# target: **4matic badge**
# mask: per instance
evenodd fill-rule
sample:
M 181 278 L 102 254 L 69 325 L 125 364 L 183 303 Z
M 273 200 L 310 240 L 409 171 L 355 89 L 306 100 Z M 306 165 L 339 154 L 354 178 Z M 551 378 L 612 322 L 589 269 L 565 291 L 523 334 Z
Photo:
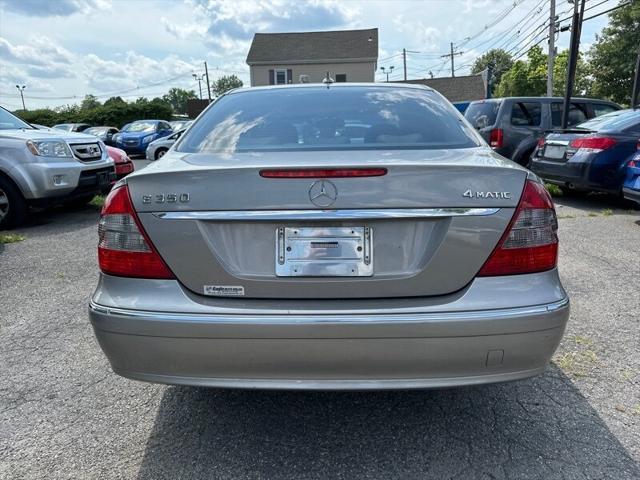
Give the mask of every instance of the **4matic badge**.
M 463 197 L 472 198 L 483 198 L 504 199 L 511 199 L 511 192 L 499 191 L 473 191 L 469 189 L 462 194 Z

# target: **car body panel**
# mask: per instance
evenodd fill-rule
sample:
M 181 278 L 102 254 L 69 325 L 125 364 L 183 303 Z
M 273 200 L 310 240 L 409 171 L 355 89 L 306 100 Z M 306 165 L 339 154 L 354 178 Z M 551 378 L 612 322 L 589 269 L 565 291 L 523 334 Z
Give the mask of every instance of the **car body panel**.
M 0 130 L 0 170 L 13 180 L 26 200 L 58 199 L 77 193 L 88 194 L 92 192 L 98 193 L 113 181 L 114 164 L 105 149 L 97 160 L 83 162 L 76 158 L 53 158 L 33 155 L 26 146 L 27 140 L 62 140 L 71 146 L 89 144 L 98 145 L 98 140 L 93 136 L 53 129 L 46 130 L 28 129 Z M 53 182 L 53 176 L 63 176 L 64 180 L 58 183 Z
M 154 161 L 159 159 L 163 154 L 167 152 L 180 137 L 184 132 L 184 128 L 166 137 L 155 140 L 149 144 L 146 150 L 146 159 L 150 161 Z M 159 155 L 161 151 L 162 155 Z
M 168 122 L 161 120 L 141 120 L 125 125 L 121 131 L 116 135 L 115 146 L 125 151 L 129 154 L 145 154 L 148 144 L 158 139 L 171 135 L 173 132 Z M 155 129 L 152 131 L 130 131 L 129 128 L 140 122 L 155 124 Z
M 471 102 L 464 115 L 480 133 L 488 143 L 492 129 L 502 129 L 504 137 L 503 146 L 494 150 L 499 154 L 511 159 L 522 165 L 526 165 L 538 139 L 547 131 L 559 125 L 559 119 L 558 112 L 552 111 L 552 105 L 561 105 L 564 100 L 560 97 L 504 97 Z M 515 105 L 520 103 L 529 104 L 538 104 L 540 108 L 540 120 L 538 124 L 526 125 L 514 125 L 512 121 L 512 113 Z M 574 106 L 579 106 L 586 119 L 594 118 L 596 110 L 593 105 L 615 109 L 621 109 L 620 105 L 604 100 L 574 97 L 572 101 L 572 106 L 570 112 L 574 111 Z M 483 115 L 477 118 L 473 106 L 494 106 L 495 110 L 492 115 Z M 570 121 L 569 126 L 578 123 Z
M 116 373 L 137 380 L 217 387 L 320 389 L 424 388 L 476 384 L 519 379 L 542 373 L 561 338 L 569 315 L 569 302 L 554 265 L 539 273 L 483 277 L 477 275 L 512 222 L 527 182 L 540 182 L 531 172 L 491 151 L 445 99 L 426 87 L 388 84 L 334 85 L 307 85 L 235 90 L 210 106 L 162 160 L 126 177 L 117 187 L 127 194 L 140 226 L 157 255 L 167 265 L 171 280 L 135 279 L 103 274 L 89 307 L 89 315 L 99 343 Z M 336 269 L 296 276 L 279 273 L 280 255 L 298 233 L 318 249 L 310 264 L 329 258 L 343 264 L 352 257 L 328 251 L 355 234 L 373 263 L 363 276 Z M 283 128 L 271 102 L 278 102 L 278 94 L 291 103 L 318 99 L 350 117 L 340 123 L 324 116 L 318 130 L 305 130 L 308 106 Z M 259 132 L 247 152 L 230 149 L 190 150 L 191 146 L 227 144 L 214 136 L 228 126 L 234 146 L 253 127 Z M 248 94 L 242 102 L 262 101 L 267 114 L 250 112 L 244 117 L 233 96 Z M 427 110 L 444 134 L 419 133 L 428 126 L 421 109 Z M 337 101 L 354 95 L 365 110 L 358 110 Z M 221 101 L 222 117 L 207 118 Z M 466 140 L 457 142 L 448 135 L 458 129 Z M 113 239 L 120 239 L 120 223 L 115 223 Z M 273 171 L 296 174 L 273 179 Z M 276 129 L 262 120 L 273 114 Z M 330 129 L 339 123 L 350 136 Z M 325 200 L 320 203 L 314 193 L 319 188 Z M 336 168 L 349 172 L 336 179 Z M 408 105 L 406 124 L 401 104 Z M 547 194 L 539 184 L 530 189 Z M 313 142 L 321 136 L 330 143 Z M 281 111 L 292 109 L 279 103 Z
M 623 194 L 626 199 L 640 203 L 640 151 L 631 157 L 631 159 L 626 163 L 625 170 L 623 188 Z
M 560 131 L 547 134 L 542 148 L 536 148 L 531 159 L 530 169 L 549 182 L 570 188 L 587 191 L 597 191 L 620 194 L 625 178 L 625 166 L 632 155 L 637 152 L 637 144 L 640 137 L 640 112 L 619 111 L 611 119 L 619 118 L 624 115 L 637 115 L 636 124 L 621 130 L 612 130 L 605 121 L 597 122 L 589 122 L 579 125 L 573 130 L 564 132 Z M 576 139 L 594 137 L 592 136 L 612 138 L 616 143 L 605 150 L 571 149 L 570 142 Z M 580 125 L 592 126 L 594 130 L 582 130 Z M 553 159 L 546 153 L 553 148 Z

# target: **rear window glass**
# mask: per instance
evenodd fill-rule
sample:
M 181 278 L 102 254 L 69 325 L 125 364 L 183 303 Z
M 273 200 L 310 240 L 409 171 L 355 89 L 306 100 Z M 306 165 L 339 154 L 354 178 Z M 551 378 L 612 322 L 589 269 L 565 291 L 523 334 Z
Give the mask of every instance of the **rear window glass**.
M 197 120 L 182 138 L 176 149 L 181 152 L 239 152 L 284 150 L 410 149 L 469 148 L 479 146 L 478 136 L 465 124 L 451 105 L 432 91 L 413 88 L 392 87 L 316 86 L 310 87 L 251 90 L 223 96 Z
M 593 103 L 592 106 L 594 113 L 595 117 L 599 116 L 614 112 L 619 110 L 620 109 L 612 105 L 606 104 L 597 103 Z
M 588 121 L 577 125 L 578 128 L 582 128 L 590 130 L 615 132 L 630 131 L 640 131 L 640 110 L 628 110 L 626 111 L 618 111 L 599 117 L 594 118 Z
M 571 103 L 568 115 L 568 126 L 574 126 L 587 120 L 586 105 L 577 103 Z M 563 104 L 558 102 L 551 103 L 552 125 L 554 127 L 560 127 L 562 118 Z
M 511 124 L 517 126 L 539 126 L 541 122 L 541 104 L 538 102 L 518 102 L 513 104 L 512 109 Z
M 465 111 L 465 117 L 475 128 L 480 129 L 494 125 L 496 121 L 498 112 L 500 106 L 500 102 L 478 102 L 476 103 L 471 103 Z

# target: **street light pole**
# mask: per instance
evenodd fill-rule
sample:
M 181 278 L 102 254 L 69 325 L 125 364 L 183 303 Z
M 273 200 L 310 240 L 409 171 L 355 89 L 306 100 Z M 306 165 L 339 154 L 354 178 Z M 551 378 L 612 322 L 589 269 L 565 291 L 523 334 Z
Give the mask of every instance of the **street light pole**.
M 202 99 L 202 88 L 201 83 L 204 79 L 204 74 L 200 75 L 193 73 L 192 76 L 193 76 L 195 80 L 197 80 L 199 87 L 199 97 L 201 101 Z
M 21 87 L 18 85 L 16 85 L 16 87 L 20 93 L 23 107 L 23 111 L 26 111 L 25 103 L 24 98 L 24 93 L 23 95 L 24 90 L 26 87 L 27 86 L 23 85 Z
M 385 67 L 381 67 L 383 74 L 386 74 L 386 81 L 388 84 L 389 80 L 389 75 L 393 72 L 394 66 L 390 66 L 388 71 L 385 70 Z

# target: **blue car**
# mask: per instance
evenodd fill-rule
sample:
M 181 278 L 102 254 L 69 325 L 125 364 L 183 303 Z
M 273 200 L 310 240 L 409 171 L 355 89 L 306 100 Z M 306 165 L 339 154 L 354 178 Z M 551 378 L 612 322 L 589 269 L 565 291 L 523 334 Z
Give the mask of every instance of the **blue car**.
M 625 175 L 623 187 L 623 194 L 626 199 L 634 201 L 640 204 L 640 139 L 638 142 L 638 151 L 627 163 L 625 170 Z
M 531 157 L 530 169 L 549 183 L 555 184 L 565 191 L 596 191 L 622 195 L 625 167 L 630 157 L 636 154 L 638 141 L 640 137 L 640 110 L 619 110 L 581 123 L 570 129 L 550 133 L 540 140 Z
M 126 125 L 118 134 L 115 142 L 117 147 L 124 150 L 131 155 L 139 154 L 144 155 L 149 144 L 153 141 L 172 134 L 173 132 L 171 125 L 167 122 L 162 120 L 139 120 Z

